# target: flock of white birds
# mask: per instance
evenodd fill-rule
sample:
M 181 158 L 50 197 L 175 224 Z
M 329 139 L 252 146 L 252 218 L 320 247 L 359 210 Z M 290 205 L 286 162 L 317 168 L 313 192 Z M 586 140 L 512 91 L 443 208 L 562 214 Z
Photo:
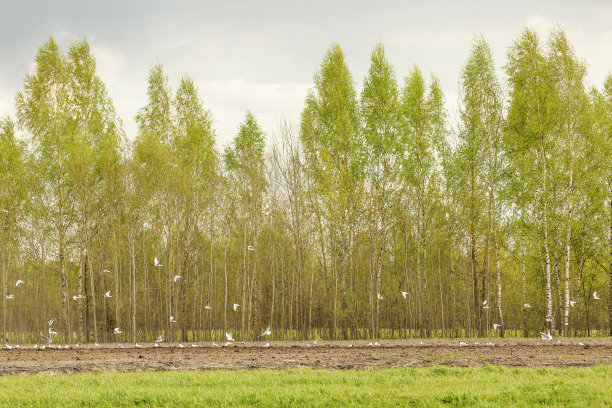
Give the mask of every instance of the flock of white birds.
M 43 350 L 47 348 L 68 349 L 70 345 L 54 345 L 52 336 L 57 335 L 57 331 L 53 327 L 54 322 L 58 320 L 56 317 L 48 321 L 48 336 L 42 335 L 40 336 L 46 340 L 46 344 L 40 346 L 36 344 L 33 348 Z M 212 342 L 212 347 L 226 347 L 234 345 L 233 330 L 225 333 L 226 341 L 223 345 Z M 548 330 L 547 332 L 540 332 L 541 339 L 545 341 L 551 341 L 553 337 Z M 258 338 L 271 336 L 271 326 L 269 326 Z M 365 347 L 381 347 L 380 342 L 374 341 L 366 344 Z M 163 342 L 163 337 L 161 334 L 152 346 L 159 347 L 159 344 Z M 87 298 L 81 294 L 72 296 L 73 300 L 77 301 Z M 6 349 L 19 349 L 19 344 L 12 345 L 5 343 Z M 18 279 L 15 285 L 16 289 L 25 284 L 25 280 Z M 487 299 L 482 302 L 482 309 L 491 309 Z M 154 267 L 163 267 L 156 256 L 154 260 Z M 498 331 L 502 324 L 494 323 L 492 324 L 494 331 Z M 117 327 L 113 330 L 113 335 L 121 335 L 122 331 Z M 172 282 L 176 283 L 183 278 L 179 275 L 175 275 Z M 241 305 L 233 302 L 232 309 L 236 312 Z M 601 299 L 599 294 L 596 290 L 592 295 L 595 300 Z M 205 309 L 212 310 L 209 300 L 206 300 Z M 312 347 L 316 345 L 317 341 L 306 343 L 306 347 Z M 169 318 L 170 323 L 178 323 L 172 314 Z M 459 341 L 459 346 L 464 347 L 470 345 L 464 341 Z M 104 295 L 105 298 L 112 298 L 111 291 L 107 291 Z M 14 294 L 7 294 L 5 299 L 14 299 Z M 384 300 L 384 296 L 378 292 L 377 300 Z M 143 348 L 144 344 L 135 343 L 135 348 Z M 270 347 L 269 340 L 261 346 L 265 348 Z M 409 292 L 401 292 L 402 297 L 406 299 Z M 577 301 L 570 301 L 571 308 L 575 307 Z M 487 342 L 485 346 L 495 346 L 496 344 L 492 342 Z M 532 306 L 525 302 L 523 308 L 531 308 Z M 250 245 L 246 249 L 253 252 L 254 247 Z M 481 346 L 480 342 L 475 341 L 473 346 Z M 124 348 L 123 344 L 118 343 L 117 348 Z M 186 346 L 179 342 L 178 347 L 183 348 Z M 103 273 L 110 273 L 110 271 L 104 268 Z M 198 347 L 198 344 L 193 343 L 192 348 Z M 94 347 L 101 347 L 96 341 Z M 352 343 L 347 345 L 349 348 L 353 347 Z M 561 344 L 561 340 L 557 340 L 557 344 Z M 74 348 L 79 348 L 78 342 Z M 425 345 L 422 341 L 418 345 Z M 246 345 L 245 341 L 239 344 Z M 584 345 L 581 341 L 578 345 Z M 501 343 L 498 345 L 505 345 Z

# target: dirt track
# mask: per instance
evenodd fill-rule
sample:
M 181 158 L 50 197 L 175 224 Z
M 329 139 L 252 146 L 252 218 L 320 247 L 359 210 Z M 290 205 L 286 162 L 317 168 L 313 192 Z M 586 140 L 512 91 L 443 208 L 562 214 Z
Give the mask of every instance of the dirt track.
M 271 342 L 271 348 L 262 348 L 263 342 L 242 344 L 221 348 L 212 347 L 210 343 L 200 343 L 196 349 L 187 344 L 183 348 L 166 344 L 155 349 L 150 343 L 139 349 L 127 345 L 122 350 L 113 344 L 102 345 L 99 349 L 91 346 L 77 348 L 36 350 L 25 346 L 14 350 L 0 349 L 0 375 L 12 374 L 98 372 L 124 372 L 178 370 L 244 369 L 272 368 L 276 369 L 304 367 L 336 369 L 366 368 L 415 367 L 438 365 L 463 366 L 478 366 L 493 364 L 514 367 L 571 366 L 591 366 L 601 364 L 612 364 L 612 338 L 601 339 L 575 339 L 563 340 L 561 345 L 556 344 L 556 340 L 545 342 L 537 339 L 519 340 L 504 340 L 494 339 L 495 346 L 485 346 L 487 339 L 480 339 L 481 346 L 474 345 L 475 340 L 467 340 L 468 346 L 459 346 L 459 341 L 443 340 L 424 340 L 421 346 L 418 340 L 398 341 L 380 341 L 382 347 L 366 347 L 367 342 L 323 341 L 312 347 L 306 347 L 306 342 Z

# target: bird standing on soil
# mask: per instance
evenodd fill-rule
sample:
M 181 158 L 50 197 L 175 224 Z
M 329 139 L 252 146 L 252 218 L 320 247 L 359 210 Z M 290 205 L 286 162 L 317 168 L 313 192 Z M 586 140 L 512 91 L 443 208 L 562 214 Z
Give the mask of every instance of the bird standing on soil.
M 142 345 L 138 343 L 136 343 L 135 346 L 137 348 L 143 348 L 143 345 Z
M 315 341 L 307 343 L 307 345 L 306 346 L 310 348 L 311 347 L 317 344 L 317 340 L 315 340 Z
M 552 340 L 553 336 L 549 332 L 543 333 L 545 332 L 540 332 L 541 338 L 543 340 L 548 341 Z
M 462 346 L 467 346 L 468 344 L 466 342 L 460 341 L 459 344 L 459 346 L 464 347 Z
M 270 347 L 270 343 L 268 342 L 266 342 L 262 347 L 266 348 Z

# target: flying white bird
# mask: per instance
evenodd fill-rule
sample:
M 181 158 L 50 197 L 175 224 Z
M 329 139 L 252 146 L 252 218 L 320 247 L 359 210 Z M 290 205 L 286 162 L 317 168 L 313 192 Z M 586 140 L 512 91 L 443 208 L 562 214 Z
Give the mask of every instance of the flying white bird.
M 595 300 L 599 300 L 600 298 L 599 293 L 596 291 L 593 292 L 593 297 Z
M 211 307 L 208 299 L 207 299 L 205 307 L 205 309 L 210 310 L 213 308 Z
M 170 318 L 170 322 L 172 323 L 176 323 L 176 321 L 174 317 L 174 316 L 171 315 Z
M 495 331 L 497 331 L 497 329 L 502 325 L 500 324 L 494 323 L 493 326 Z
M 575 307 L 575 303 L 576 305 L 577 301 L 571 301 L 569 302 L 571 306 L 571 307 Z
M 233 330 L 228 333 L 227 331 L 225 334 L 227 341 L 235 341 L 232 334 L 233 332 Z
M 142 344 L 136 343 L 135 346 L 137 348 L 143 348 L 143 345 Z
M 53 328 L 49 328 L 48 331 L 49 335 L 54 335 L 58 333 L 53 329 Z
M 161 335 L 157 337 L 156 343 L 164 342 L 163 341 L 163 337 Z
M 179 275 L 175 275 L 173 278 L 173 280 L 175 283 L 179 280 L 183 278 Z
M 46 339 L 49 345 L 52 343 L 52 339 L 49 337 L 45 336 L 41 334 L 41 337 L 45 339 L 45 341 Z
M 530 304 L 526 303 L 524 304 L 524 308 L 531 308 L 532 306 Z
M 459 342 L 459 346 L 463 347 L 469 345 L 465 342 L 461 341 Z
M 52 319 L 48 321 L 48 325 L 50 326 L 53 325 L 54 322 L 58 320 L 57 318 L 52 318 Z
M 25 281 L 18 279 L 16 282 L 15 286 L 18 287 L 26 283 L 25 282 Z
M 12 294 L 7 294 L 6 297 L 6 299 L 14 299 L 14 295 Z
M 73 296 L 73 300 L 78 300 L 87 298 L 84 295 L 80 294 Z
M 269 342 L 265 342 L 267 343 L 262 346 L 266 348 L 269 347 L 270 347 L 270 343 Z
M 102 269 L 104 270 L 101 272 L 106 273 L 111 273 L 111 271 L 106 269 Z
M 237 309 L 240 305 L 241 304 L 234 303 L 233 306 L 234 311 L 237 311 Z
M 159 263 L 159 261 L 157 257 L 155 257 L 154 260 L 154 266 L 157 267 L 162 267 L 163 265 Z
M 112 297 L 110 293 L 110 291 L 107 291 L 104 295 L 105 298 L 110 298 Z
M 402 291 L 401 293 L 404 299 L 405 299 L 407 298 L 408 292 L 406 292 Z
M 254 249 L 255 248 L 251 245 L 248 245 L 247 248 L 248 251 L 253 251 Z
M 383 295 L 379 293 L 378 295 L 377 293 L 377 299 L 380 300 L 384 300 L 384 299 Z
M 491 307 L 488 304 L 488 300 L 484 300 L 482 304 L 483 305 L 483 309 L 488 309 Z
M 548 332 L 544 333 L 545 332 L 540 332 L 542 341 L 543 340 L 548 341 L 552 340 L 553 336 Z
M 259 337 L 270 335 L 271 335 L 271 326 L 268 326 L 268 327 Z
M 122 334 L 122 330 L 121 332 L 120 330 L 117 326 L 115 329 L 114 327 L 114 334 Z

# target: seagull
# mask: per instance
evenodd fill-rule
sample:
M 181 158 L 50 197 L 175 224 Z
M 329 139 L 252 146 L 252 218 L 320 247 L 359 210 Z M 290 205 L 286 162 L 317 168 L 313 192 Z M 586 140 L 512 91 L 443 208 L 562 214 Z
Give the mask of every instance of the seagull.
M 122 334 L 122 330 L 121 332 L 120 330 L 117 326 L 115 329 L 114 327 L 114 334 Z
M 561 342 L 561 340 L 557 340 L 557 344 L 559 345 L 563 344 Z
M 421 345 L 424 345 L 424 343 L 425 342 L 421 341 L 420 340 L 419 345 L 423 346 Z
M 104 270 L 101 272 L 106 273 L 111 273 L 111 271 L 106 269 L 102 269 Z
M 179 280 L 183 278 L 179 275 L 175 275 L 173 278 L 173 280 L 175 283 Z
M 490 346 L 494 346 L 496 345 L 492 342 L 488 342 L 487 341 L 486 346 L 492 347 Z
M 552 340 L 553 336 L 548 332 L 544 333 L 545 332 L 540 332 L 542 341 L 543 340 L 548 341 Z
M 593 297 L 595 300 L 599 300 L 600 298 L 599 293 L 596 291 L 593 292 Z
M 378 295 L 377 293 L 377 299 L 380 300 L 384 300 L 384 299 L 383 295 L 379 293 Z
M 120 342 L 118 345 L 118 349 L 119 348 L 123 349 L 124 347 Z
M 31 347 L 34 349 L 38 349 L 38 345 L 36 344 L 33 346 Z
M 85 299 L 86 297 L 84 295 L 80 294 L 73 296 L 73 299 L 76 300 Z
M 48 325 L 50 326 L 53 325 L 54 322 L 58 320 L 57 318 L 52 318 L 52 319 L 48 321 Z
M 350 344 L 349 343 L 348 348 L 352 348 L 353 346 L 354 345 Z
M 234 303 L 233 306 L 234 311 L 237 311 L 237 309 L 240 305 L 241 304 Z
M 135 346 L 137 348 L 143 348 L 143 345 L 142 344 L 136 343 Z
M 180 348 L 184 348 L 184 345 L 181 343 L 179 343 L 178 347 Z
M 482 304 L 483 305 L 483 309 L 488 309 L 491 307 L 488 304 L 488 300 L 484 300 Z
M 154 345 L 154 347 L 159 347 L 159 344 L 156 342 Z
M 58 333 L 53 329 L 53 328 L 49 328 L 48 331 L 49 335 L 54 335 Z
M 370 342 L 366 344 L 366 347 L 371 347 L 374 345 L 372 344 L 374 343 Z
M 6 299 L 14 299 L 14 295 L 12 294 L 7 294 L 6 297 Z
M 584 343 L 580 342 L 579 341 L 578 345 L 583 346 L 584 346 Z
M 41 334 L 41 338 L 42 336 L 46 341 L 47 339 L 48 344 L 50 345 L 52 343 L 52 339 L 49 337 L 45 336 Z
M 530 304 L 526 303 L 524 304 L 524 308 L 531 308 L 532 306 Z
M 479 346 L 481 345 L 481 343 L 477 341 L 475 341 L 474 345 Z
M 247 248 L 248 251 L 253 251 L 254 249 L 255 248 L 251 245 L 248 245 Z
M 374 342 L 374 346 L 378 347 L 382 345 L 376 341 Z
M 110 291 L 107 291 L 104 295 L 105 298 L 110 298 L 112 297 L 110 293 Z
M 154 260 L 154 266 L 157 267 L 162 267 L 163 265 L 159 263 L 159 261 L 157 257 L 155 257 Z
M 405 299 L 407 298 L 408 292 L 402 291 L 401 293 L 404 299 Z
M 271 335 L 271 326 L 269 325 L 268 327 L 259 337 L 270 335 Z
M 95 347 L 100 347 L 100 345 L 96 342 L 94 343 Z
M 210 310 L 213 308 L 211 307 L 208 299 L 207 299 L 205 307 L 205 309 Z
M 212 345 L 214 347 L 220 347 L 217 343 L 213 342 Z
M 493 326 L 495 331 L 497 331 L 497 329 L 502 325 L 500 324 L 494 323 Z
M 315 340 L 315 341 L 307 343 L 307 347 L 311 347 L 317 344 L 317 340 Z
M 6 349 L 13 349 L 17 347 L 13 346 L 12 346 L 7 343 L 6 344 Z
M 271 346 L 270 345 L 269 341 L 267 342 L 262 347 L 266 348 Z
M 575 307 L 575 303 L 576 305 L 577 301 L 571 301 L 569 302 L 571 306 L 571 307 Z
M 196 344 L 191 344 L 191 347 L 194 348 L 198 347 L 198 345 Z
M 171 315 L 170 318 L 170 322 L 172 323 L 176 323 L 176 321 L 174 317 L 174 316 Z
M 15 286 L 18 287 L 26 283 L 25 282 L 25 281 L 18 279 L 16 282 Z
M 161 335 L 157 337 L 156 343 L 164 342 L 163 341 L 163 337 Z
M 227 331 L 225 334 L 226 338 L 228 342 L 231 341 L 235 341 L 232 334 L 233 330 L 228 333 Z
M 460 347 L 468 346 L 468 344 L 466 342 L 460 341 L 459 344 Z
M 229 341 L 228 341 L 221 347 L 227 347 L 233 345 L 233 343 Z
M 79 344 L 77 342 L 75 345 L 75 348 L 79 349 L 77 348 L 79 348 Z

